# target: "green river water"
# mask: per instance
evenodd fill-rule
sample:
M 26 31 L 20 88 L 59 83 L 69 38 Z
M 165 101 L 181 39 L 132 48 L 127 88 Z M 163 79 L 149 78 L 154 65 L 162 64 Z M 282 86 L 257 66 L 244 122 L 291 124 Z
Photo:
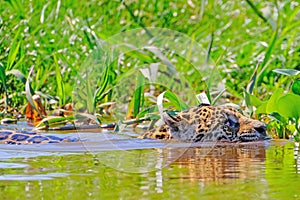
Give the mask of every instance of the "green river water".
M 205 144 L 167 143 L 156 141 L 135 139 L 129 134 L 123 134 L 86 132 L 82 133 L 70 133 L 70 137 L 79 136 L 84 142 L 77 143 L 30 145 L 0 145 L 1 152 L 0 159 L 0 199 L 138 199 L 300 199 L 300 161 L 299 144 L 285 140 L 275 140 L 243 144 Z

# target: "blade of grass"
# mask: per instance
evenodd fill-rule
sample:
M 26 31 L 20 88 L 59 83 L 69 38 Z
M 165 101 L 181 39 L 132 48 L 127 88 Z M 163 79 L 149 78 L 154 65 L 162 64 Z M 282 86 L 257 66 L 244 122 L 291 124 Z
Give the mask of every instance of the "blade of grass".
M 83 31 L 86 39 L 87 39 L 88 43 L 90 49 L 93 49 L 94 48 L 94 44 L 95 44 L 90 37 L 88 32 L 85 30 Z
M 12 42 L 12 44 L 10 48 L 9 55 L 8 53 L 7 65 L 6 70 L 11 70 L 12 67 L 15 62 L 17 55 L 18 54 L 21 43 L 21 41 L 19 41 L 20 31 L 20 29 L 19 29 L 14 38 Z
M 101 76 L 99 87 L 96 91 L 93 100 L 94 98 L 94 106 L 99 100 L 100 102 L 101 98 L 103 98 L 102 94 L 103 94 L 109 84 L 109 75 L 110 65 L 109 65 L 105 67 L 104 72 Z
M 262 14 L 258 9 L 253 3 L 251 0 L 246 0 L 246 1 L 253 10 L 257 15 L 258 17 L 262 19 L 266 24 L 268 21 Z
M 6 0 L 6 2 L 8 2 L 13 9 L 14 9 L 16 14 L 22 19 L 24 19 L 24 13 L 23 6 L 21 2 L 16 0 Z
M 8 101 L 8 94 L 6 82 L 6 78 L 5 69 L 0 62 L 0 79 L 4 88 L 5 99 L 4 103 L 5 101 L 5 112 L 7 111 Z
M 65 105 L 66 97 L 64 86 L 64 84 L 60 70 L 60 68 L 57 61 L 56 54 L 53 54 L 54 61 L 56 68 L 56 79 L 57 91 L 57 95 L 59 98 L 59 105 L 61 106 Z
M 209 39 L 210 37 L 210 43 L 209 41 L 208 49 L 206 55 L 206 64 L 208 64 L 210 59 L 211 50 L 213 45 L 214 35 L 214 33 L 211 29 L 211 33 Z M 212 27 L 211 28 L 212 30 Z
M 144 77 L 141 75 L 140 74 L 137 78 L 136 83 L 137 81 L 135 92 L 134 90 L 133 96 L 129 104 L 127 111 L 126 118 L 130 118 L 135 117 L 139 114 L 141 108 L 142 109 L 143 109 L 144 101 Z
M 87 96 L 83 99 L 86 99 L 86 102 L 88 113 L 94 113 L 95 103 L 95 99 L 93 93 L 93 86 L 91 86 L 92 83 L 90 79 L 89 80 L 88 72 L 87 74 L 85 83 L 86 85 L 86 90 Z
M 213 105 L 217 104 L 216 103 L 221 97 L 226 90 L 226 88 L 224 89 L 213 99 L 212 104 Z
M 143 106 L 144 100 L 144 88 L 143 83 L 144 85 L 144 80 L 143 76 L 138 76 L 137 81 L 137 87 L 134 93 L 134 107 L 133 114 L 135 118 L 138 114 L 140 110 Z
M 133 19 L 134 19 L 134 21 L 140 25 L 145 31 L 147 35 L 151 38 L 155 37 L 154 36 L 146 27 L 146 25 L 139 19 L 135 16 L 132 10 L 125 2 L 125 0 L 122 0 L 122 3 L 128 11 Z

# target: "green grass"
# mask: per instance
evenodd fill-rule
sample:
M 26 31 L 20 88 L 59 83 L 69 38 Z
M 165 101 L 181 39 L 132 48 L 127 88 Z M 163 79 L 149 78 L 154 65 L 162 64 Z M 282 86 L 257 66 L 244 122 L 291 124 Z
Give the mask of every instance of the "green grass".
M 104 41 L 114 35 L 137 28 L 144 28 L 149 36 L 154 36 L 149 27 L 157 27 L 171 29 L 182 33 L 202 45 L 205 50 L 204 54 L 198 54 L 201 60 L 211 57 L 226 86 L 225 96 L 233 102 L 241 105 L 245 101 L 253 116 L 271 114 L 271 113 L 256 113 L 257 102 L 267 102 L 277 88 L 283 88 L 283 92 L 289 92 L 292 84 L 299 76 L 287 77 L 272 70 L 282 68 L 299 69 L 300 57 L 300 22 L 299 18 L 300 6 L 296 1 L 282 1 L 278 4 L 274 1 L 221 1 L 217 0 L 196 2 L 192 1 L 178 1 L 174 2 L 150 0 L 146 1 L 69 1 L 36 1 L 7 0 L 0 2 L 0 53 L 2 108 L 3 112 L 10 108 L 20 108 L 27 102 L 26 97 L 29 90 L 37 92 L 43 96 L 45 100 L 57 100 L 57 106 L 62 106 L 66 103 L 74 101 L 76 104 L 76 98 L 86 100 L 77 104 L 78 108 L 86 108 L 90 113 L 101 112 L 95 108 L 104 103 L 119 101 L 128 103 L 127 117 L 140 117 L 149 111 L 153 111 L 155 102 L 144 96 L 144 91 L 148 90 L 151 86 L 137 87 L 148 79 L 131 79 L 136 72 L 135 68 L 157 62 L 162 70 L 170 60 L 181 74 L 177 77 L 183 81 L 179 84 L 173 83 L 173 93 L 189 104 L 198 103 L 194 96 L 203 90 L 207 91 L 211 99 L 217 97 L 219 93 L 215 93 L 211 82 L 204 83 L 201 79 L 204 75 L 196 71 L 187 60 L 182 59 L 179 55 L 173 55 L 171 51 L 163 51 L 165 58 L 160 58 L 156 52 L 132 50 L 124 55 L 123 63 L 106 59 L 93 82 L 85 82 L 81 78 L 82 67 L 87 66 L 91 56 L 99 57 L 107 55 L 99 47 L 99 42 Z M 285 123 L 268 118 L 270 122 L 270 129 L 285 128 L 289 120 L 298 125 L 298 119 L 290 119 L 284 116 Z M 78 85 L 78 81 L 85 85 L 85 90 L 72 97 L 74 88 Z M 28 80 L 32 89 L 26 88 L 26 82 L 31 66 L 33 71 Z M 164 91 L 165 87 L 157 86 L 155 96 Z M 187 45 L 187 57 L 196 53 Z M 95 54 L 94 48 L 98 48 L 100 55 Z M 124 83 L 121 80 L 131 80 Z M 83 88 L 79 86 L 77 91 Z M 291 129 L 287 130 L 291 135 Z

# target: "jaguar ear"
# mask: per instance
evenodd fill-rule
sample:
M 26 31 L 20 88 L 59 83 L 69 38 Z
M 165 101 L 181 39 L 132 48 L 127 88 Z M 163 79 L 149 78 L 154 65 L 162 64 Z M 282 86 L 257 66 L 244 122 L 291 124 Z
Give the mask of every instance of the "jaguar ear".
M 201 103 L 199 106 L 199 107 L 210 106 L 212 106 L 208 103 Z
M 163 112 L 162 114 L 162 118 L 165 123 L 166 124 L 170 127 L 178 127 L 178 125 L 180 121 L 180 120 L 177 116 L 173 116 L 167 113 L 168 112 Z

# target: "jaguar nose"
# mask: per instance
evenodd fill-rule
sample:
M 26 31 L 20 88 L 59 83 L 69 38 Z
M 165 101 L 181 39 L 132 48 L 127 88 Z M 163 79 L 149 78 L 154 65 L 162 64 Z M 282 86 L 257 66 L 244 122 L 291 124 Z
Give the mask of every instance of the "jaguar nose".
M 259 125 L 254 127 L 254 128 L 258 133 L 262 135 L 266 135 L 266 126 L 264 123 L 263 125 Z

